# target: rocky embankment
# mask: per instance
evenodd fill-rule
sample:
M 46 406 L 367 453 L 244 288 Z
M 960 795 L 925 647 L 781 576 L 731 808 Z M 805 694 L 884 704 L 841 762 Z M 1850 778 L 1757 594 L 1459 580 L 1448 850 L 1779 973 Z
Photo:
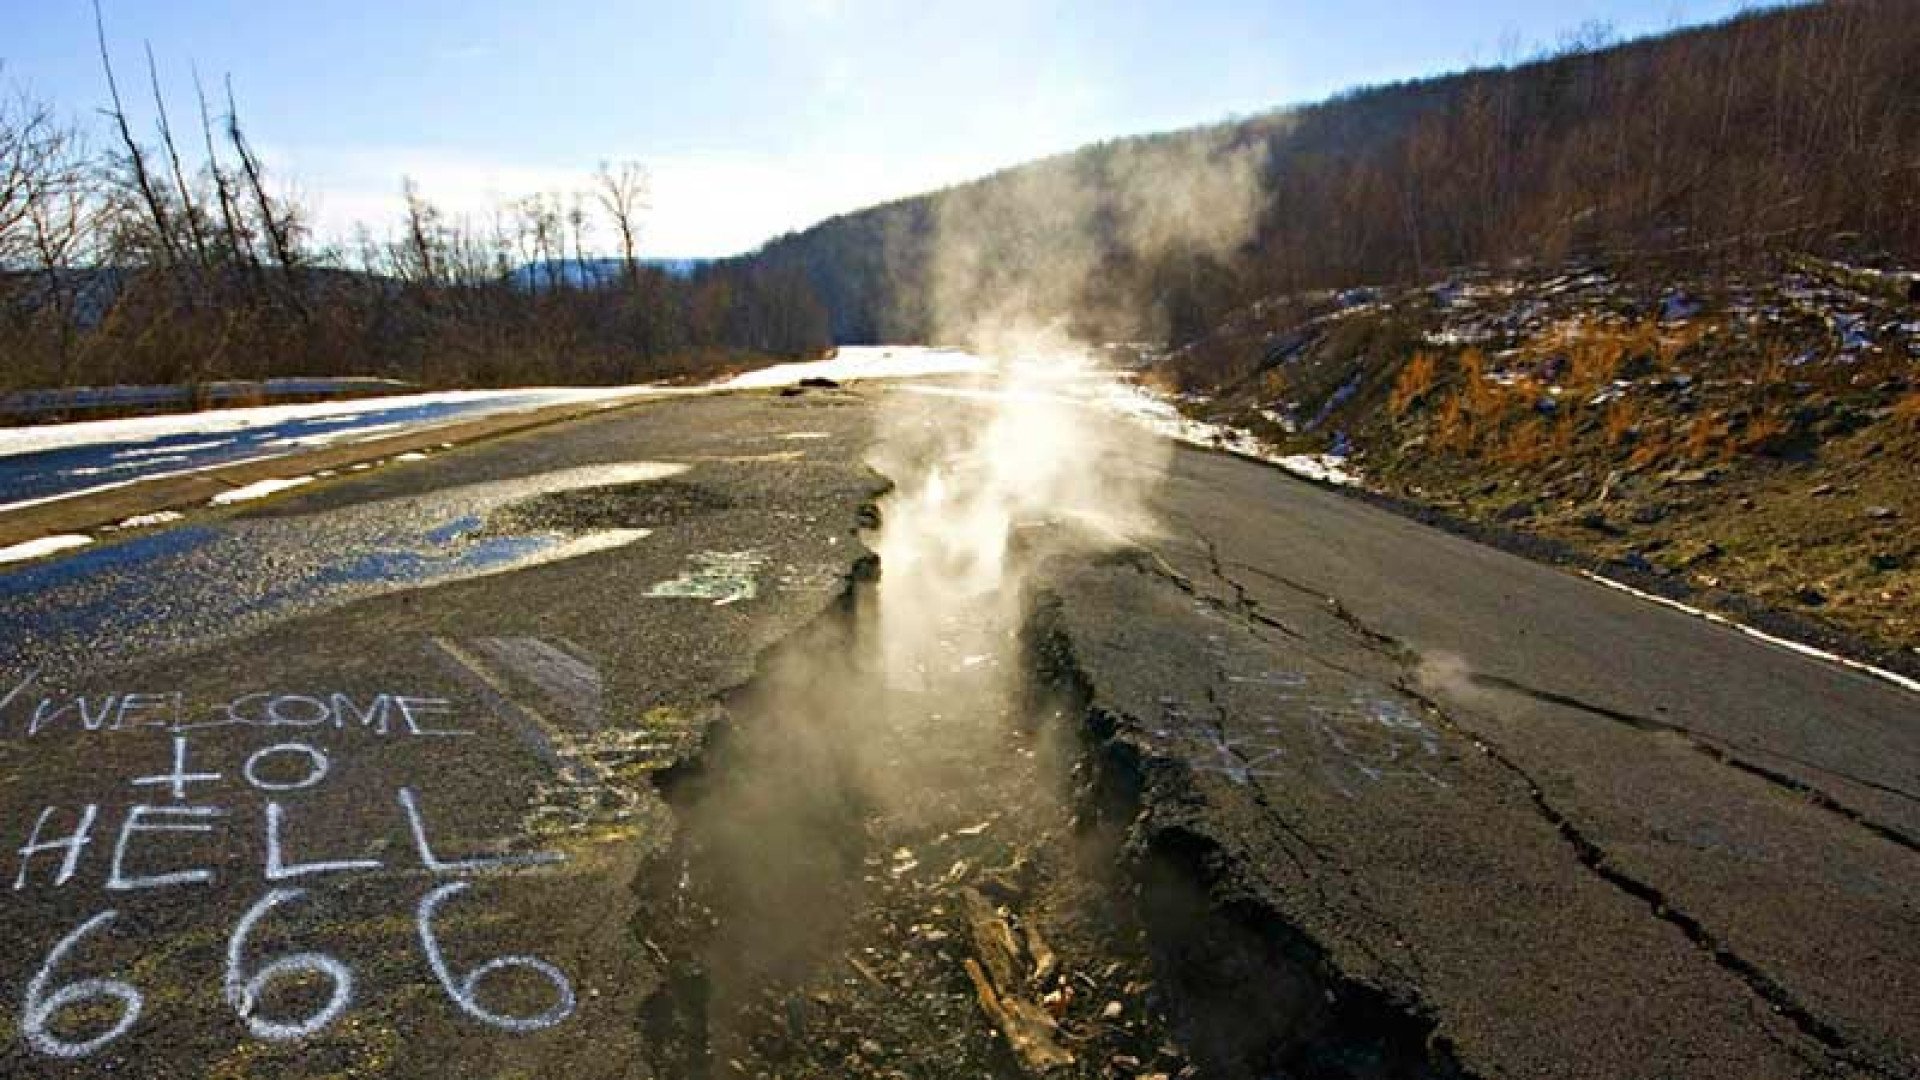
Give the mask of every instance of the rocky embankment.
M 1152 373 L 1196 415 L 1246 429 L 1287 452 L 1335 451 L 1376 492 L 1484 535 L 1500 534 L 1543 555 L 1601 568 L 1663 593 L 1791 630 L 1911 670 L 1920 655 L 1920 484 L 1920 276 L 1796 257 L 1754 271 L 1588 265 L 1533 272 L 1462 271 L 1422 287 L 1297 294 L 1270 298 L 1235 314 L 1206 339 L 1157 360 Z

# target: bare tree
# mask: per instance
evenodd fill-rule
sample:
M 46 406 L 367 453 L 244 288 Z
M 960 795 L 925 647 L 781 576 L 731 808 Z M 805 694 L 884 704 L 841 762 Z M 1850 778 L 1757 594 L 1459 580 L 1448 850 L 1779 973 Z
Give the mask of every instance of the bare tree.
M 243 227 L 244 214 L 238 204 L 236 185 L 223 166 L 215 142 L 212 116 L 197 68 L 193 74 L 207 164 L 220 213 L 225 241 L 224 257 L 231 262 L 258 270 L 258 259 L 253 247 L 250 233 Z
M 157 71 L 157 66 L 150 42 L 145 47 L 151 91 L 155 106 L 159 134 L 170 165 L 177 193 L 179 215 L 185 226 L 186 238 L 193 250 L 195 268 L 204 270 L 208 263 L 208 253 L 203 227 L 203 216 L 198 207 L 194 193 L 189 185 L 173 133 Z
M 123 164 L 130 174 L 133 186 L 150 220 L 153 241 L 165 265 L 172 266 L 180 261 L 175 247 L 171 217 L 163 197 L 154 182 L 147 164 L 145 150 L 134 137 L 124 108 L 111 62 L 99 0 L 93 2 L 98 46 L 112 105 L 108 115 L 114 122 L 124 153 Z
M 266 189 L 264 168 L 250 146 L 240 122 L 230 76 L 226 83 L 228 111 L 226 117 L 229 142 L 240 160 L 241 172 L 254 202 L 261 230 L 265 233 L 272 257 L 290 278 L 302 261 L 298 245 L 300 228 L 297 208 L 290 201 L 274 199 Z
M 442 270 L 440 235 L 442 226 L 441 212 L 423 197 L 416 182 L 408 176 L 401 181 L 406 219 L 406 235 L 396 252 L 396 273 L 404 280 L 430 287 L 440 283 Z
M 93 203 L 84 178 L 84 150 L 72 134 L 67 132 L 52 149 L 46 180 L 29 204 L 29 218 L 36 268 L 43 283 L 45 321 L 52 324 L 54 378 L 59 385 L 70 385 L 74 378 L 76 336 L 79 325 L 79 298 L 85 283 L 74 269 L 83 259 L 84 248 L 92 232 Z
M 0 266 L 25 257 L 31 250 L 32 215 L 37 201 L 58 171 L 58 159 L 68 134 L 60 129 L 48 108 L 19 94 L 0 99 Z
M 649 208 L 649 175 L 642 165 L 630 160 L 621 162 L 616 166 L 603 161 L 597 169 L 595 196 L 613 223 L 619 236 L 625 273 L 630 286 L 638 286 L 639 268 L 637 258 L 637 240 L 640 216 Z

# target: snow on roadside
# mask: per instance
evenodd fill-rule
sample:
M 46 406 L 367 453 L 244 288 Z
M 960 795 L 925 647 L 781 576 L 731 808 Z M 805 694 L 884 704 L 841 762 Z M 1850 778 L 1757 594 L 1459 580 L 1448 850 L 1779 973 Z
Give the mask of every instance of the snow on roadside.
M 1329 454 L 1301 454 L 1282 456 L 1271 460 L 1282 468 L 1297 475 L 1322 482 L 1343 486 L 1361 486 L 1361 479 L 1349 466 L 1347 459 Z
M 0 429 L 0 457 L 108 443 L 142 443 L 174 435 L 232 433 L 303 420 L 332 419 L 346 423 L 370 413 L 438 406 L 471 406 L 438 422 L 463 421 L 500 413 L 523 411 L 555 405 L 604 402 L 664 392 L 662 388 L 639 385 L 616 387 L 529 388 L 497 390 L 461 390 L 342 401 L 226 409 Z M 416 426 L 438 426 L 433 421 Z
M 230 434 L 299 421 L 330 421 L 343 426 L 337 430 L 294 436 L 269 444 L 278 451 L 322 444 L 405 428 L 415 429 L 558 405 L 602 403 L 610 405 L 632 398 L 743 389 L 766 389 L 793 385 L 810 377 L 838 381 L 989 372 L 993 366 L 979 357 L 952 349 L 912 346 L 847 346 L 824 360 L 774 365 L 700 387 L 669 387 L 641 384 L 613 387 L 556 387 L 445 391 L 339 401 L 225 409 L 0 429 L 0 457 L 103 444 L 126 443 L 135 448 L 116 452 L 116 458 L 136 458 L 146 453 L 183 452 L 217 448 L 225 443 L 204 442 L 144 450 L 137 445 L 172 436 Z M 457 410 L 422 422 L 384 422 L 347 427 L 362 418 L 375 419 L 394 410 L 448 407 Z
M 183 520 L 185 515 L 177 511 L 165 510 L 131 516 L 107 528 L 114 530 L 124 530 L 151 527 Z
M 1330 454 L 1277 454 L 1272 447 L 1246 429 L 1193 419 L 1180 412 L 1174 402 L 1137 383 L 1109 383 L 1101 401 L 1104 406 L 1171 439 L 1203 447 L 1222 449 L 1273 464 L 1295 475 L 1315 481 L 1343 486 L 1364 486 L 1361 476 L 1346 458 Z
M 1827 661 L 1882 680 L 1914 693 L 1920 693 L 1920 681 L 1876 666 L 1853 660 L 1826 650 L 1764 632 L 1721 615 L 1642 590 L 1591 571 L 1581 570 L 1580 575 L 1601 585 L 1702 619 L 1711 623 L 1724 626 L 1751 637 L 1803 655 Z
M 1173 441 L 1210 449 L 1220 449 L 1269 463 L 1305 479 L 1345 486 L 1365 486 L 1359 471 L 1345 458 L 1330 454 L 1283 455 L 1251 432 L 1238 427 L 1193 419 L 1183 413 L 1172 399 L 1134 381 L 1107 371 L 1074 368 L 1033 378 L 1020 390 L 907 384 L 900 388 L 915 393 L 959 397 L 1044 396 L 1087 406 L 1117 416 Z M 992 372 L 994 363 L 956 351 L 950 355 L 964 358 L 950 371 L 926 372 L 932 374 Z
M 0 548 L 0 563 L 8 563 L 32 559 L 88 545 L 93 542 L 91 537 L 80 534 L 62 534 L 44 537 Z
M 218 494 L 209 501 L 209 506 L 224 506 L 264 498 L 274 494 L 313 482 L 315 478 L 310 475 L 286 478 L 271 478 L 262 480 Z
M 923 346 L 844 346 L 824 360 L 781 364 L 741 374 L 714 384 L 710 388 L 719 390 L 764 389 L 794 385 L 807 378 L 820 378 L 843 382 L 865 379 L 914 377 L 963 374 L 989 374 L 995 369 L 992 363 L 975 355 L 954 349 Z

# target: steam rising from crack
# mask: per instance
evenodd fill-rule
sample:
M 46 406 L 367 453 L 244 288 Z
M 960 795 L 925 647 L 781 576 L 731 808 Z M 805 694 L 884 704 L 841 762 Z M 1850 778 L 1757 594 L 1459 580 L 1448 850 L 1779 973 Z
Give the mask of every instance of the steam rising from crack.
M 1052 740 L 1067 739 L 1068 725 L 1033 722 L 1048 709 L 1029 682 L 1019 637 L 1032 583 L 1050 555 L 1081 556 L 1151 534 L 1149 499 L 1171 456 L 1171 444 L 1092 406 L 1114 378 L 1081 335 L 1089 300 L 1124 293 L 1106 286 L 1116 269 L 1169 254 L 1225 254 L 1255 225 L 1260 161 L 1229 148 L 1183 152 L 1149 141 L 1119 145 L 1092 169 L 1057 160 L 1020 172 L 1011 185 L 959 189 L 941 201 L 928 303 L 945 342 L 968 345 L 996 365 L 987 385 L 964 397 L 893 393 L 881 405 L 870 463 L 895 484 L 881 505 L 882 528 L 869 539 L 882 560 L 878 589 L 859 596 L 852 620 L 830 620 L 778 650 L 751 688 L 728 703 L 734 736 L 678 796 L 688 868 L 680 892 L 699 910 L 690 922 L 715 929 L 700 947 L 701 988 L 690 1001 L 683 1075 L 750 1051 L 767 989 L 803 983 L 854 936 L 864 910 L 899 902 L 888 882 L 919 873 L 921 855 L 953 861 L 937 891 L 1032 848 L 1061 821 L 1068 763 Z M 957 860 L 957 835 L 982 849 Z
M 889 678 L 911 680 L 940 646 L 942 625 L 962 616 L 1013 632 L 1023 608 L 1031 561 L 1011 557 L 1023 531 L 1046 529 L 1050 552 L 1081 552 L 1128 542 L 1152 530 L 1146 499 L 1167 466 L 1171 445 L 1132 432 L 1089 404 L 1106 395 L 1114 378 L 1076 327 L 1139 324 L 1139 313 L 1103 312 L 1133 291 L 1119 283 L 1131 270 L 1180 258 L 1227 257 L 1253 234 L 1264 199 L 1265 144 L 1234 145 L 1224 136 L 1211 142 L 1140 139 L 1117 143 L 1096 154 L 1052 159 L 946 193 L 937 200 L 927 306 L 940 340 L 968 346 L 997 364 L 991 393 L 937 407 L 894 401 L 884 415 L 872 463 L 895 482 L 878 543 L 883 571 L 878 608 Z
M 1171 446 L 1122 430 L 1092 404 L 1116 377 L 1097 363 L 1098 351 L 1075 328 L 1140 324 L 1140 312 L 1111 313 L 1133 291 L 1120 283 L 1129 272 L 1178 258 L 1227 257 L 1252 235 L 1264 199 L 1265 144 L 1235 145 L 1224 135 L 1210 142 L 1139 139 L 1116 143 L 1095 154 L 1052 159 L 943 194 L 937 201 L 927 305 L 939 340 L 966 345 L 998 365 L 992 392 L 937 412 L 896 403 L 883 420 L 873 463 L 898 486 L 886 505 L 887 526 L 879 541 L 883 570 L 880 610 L 889 647 L 910 654 L 927 636 L 919 624 L 989 597 L 1012 608 L 995 613 L 1004 626 L 1013 626 L 1029 568 L 1008 557 L 1020 530 L 1067 522 L 1075 527 L 1051 539 L 1083 549 L 1123 543 L 1152 529 L 1145 498 L 1164 471 Z
M 1252 237 L 1264 200 L 1265 142 L 1237 146 L 1224 134 L 1211 140 L 1168 141 L 1149 137 L 1115 143 L 1094 154 L 1062 157 L 1040 162 L 940 195 L 935 206 L 935 235 L 925 302 L 936 339 L 994 351 L 1010 343 L 1020 344 L 1036 329 L 1069 319 L 1078 326 L 1126 326 L 1152 337 L 1162 333 L 1138 288 L 1141 272 L 1177 259 L 1225 258 Z

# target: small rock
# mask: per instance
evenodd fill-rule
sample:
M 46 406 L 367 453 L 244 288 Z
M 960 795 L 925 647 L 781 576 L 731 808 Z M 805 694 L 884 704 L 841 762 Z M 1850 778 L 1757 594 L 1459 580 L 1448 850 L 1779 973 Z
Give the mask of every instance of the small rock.
M 1635 550 L 1626 553 L 1618 560 L 1619 564 L 1631 570 L 1652 573 L 1658 568 L 1639 551 Z
M 1810 490 L 1809 495 L 1815 497 L 1823 497 L 1828 496 L 1834 493 L 1835 489 L 1834 485 L 1830 483 L 1822 483 Z
M 1104 1020 L 1113 1021 L 1120 1019 L 1124 1013 L 1124 1007 L 1120 1001 L 1109 1001 L 1103 1008 L 1101 1016 Z
M 1892 507 L 1882 506 L 1870 506 L 1865 511 L 1865 517 L 1874 520 L 1883 521 L 1896 519 L 1899 515 L 1898 511 Z
M 1596 510 L 1584 513 L 1577 520 L 1577 525 L 1592 531 L 1611 534 L 1617 532 L 1616 527 L 1609 521 L 1604 513 Z
M 1676 562 L 1680 569 L 1690 569 L 1718 558 L 1724 553 L 1722 548 L 1716 543 L 1709 541 L 1690 546 L 1678 554 Z
M 1837 409 L 1829 416 L 1817 424 L 1814 429 L 1815 433 L 1822 438 L 1836 438 L 1859 430 L 1871 424 L 1874 417 L 1862 410 L 1844 406 Z
M 1623 361 L 1616 370 L 1614 377 L 1625 380 L 1633 380 L 1654 374 L 1658 369 L 1658 362 L 1652 354 L 1638 353 Z
M 878 1057 L 884 1055 L 884 1048 L 875 1040 L 868 1038 L 860 1041 L 859 1049 L 862 1054 L 871 1057 Z

